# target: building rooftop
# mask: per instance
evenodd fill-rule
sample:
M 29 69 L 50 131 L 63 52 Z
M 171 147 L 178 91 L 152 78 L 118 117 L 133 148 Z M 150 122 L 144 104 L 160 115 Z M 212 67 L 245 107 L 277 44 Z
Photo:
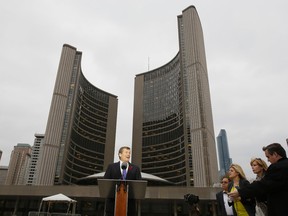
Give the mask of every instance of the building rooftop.
M 146 180 L 148 186 L 169 186 L 175 185 L 175 184 L 166 180 L 151 174 L 141 172 L 142 180 Z M 97 180 L 98 179 L 102 179 L 104 176 L 105 172 L 101 172 L 101 173 L 94 174 L 80 179 L 77 183 L 77 184 L 82 185 L 98 185 Z

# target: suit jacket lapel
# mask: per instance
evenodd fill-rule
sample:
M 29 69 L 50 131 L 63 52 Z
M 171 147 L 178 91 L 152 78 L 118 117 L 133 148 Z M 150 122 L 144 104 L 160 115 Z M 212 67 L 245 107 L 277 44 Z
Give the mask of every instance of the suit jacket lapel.
M 128 168 L 126 178 L 128 181 L 130 179 L 131 180 L 132 175 L 133 177 L 133 170 L 134 172 L 133 167 L 133 166 L 130 162 Z
M 120 179 L 122 176 L 120 168 L 120 160 L 119 162 L 115 163 L 115 168 L 117 176 L 117 179 Z

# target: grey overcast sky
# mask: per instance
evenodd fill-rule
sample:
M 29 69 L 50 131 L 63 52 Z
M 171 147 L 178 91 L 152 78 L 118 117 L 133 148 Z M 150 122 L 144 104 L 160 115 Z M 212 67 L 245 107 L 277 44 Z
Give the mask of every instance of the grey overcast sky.
M 10 0 L 0 2 L 1 49 L 0 56 L 0 97 L 1 101 L 0 112 L 0 148 L 3 152 L 0 166 L 8 165 L 11 151 L 17 143 L 33 144 L 35 133 L 44 133 L 62 47 L 66 42 L 83 52 L 82 61 L 82 69 L 85 76 L 92 84 L 108 92 L 117 95 L 119 99 L 116 142 L 116 150 L 123 145 L 131 145 L 132 135 L 132 119 L 135 75 L 161 66 L 171 60 L 179 50 L 178 41 L 177 16 L 190 5 L 194 5 L 198 12 L 203 28 L 214 120 L 215 138 L 223 127 L 227 132 L 230 152 L 233 162 L 240 164 L 248 177 L 255 177 L 250 169 L 249 162 L 252 157 L 264 157 L 261 147 L 274 142 L 282 143 L 287 151 L 286 139 L 288 135 L 288 102 L 287 98 L 288 64 L 288 25 L 287 0 L 268 1 L 264 0 L 244 0 L 240 1 L 222 0 L 211 1 L 199 0 L 190 1 L 186 0 L 108 0 L 104 1 L 48 0 L 39 1 L 35 0 Z

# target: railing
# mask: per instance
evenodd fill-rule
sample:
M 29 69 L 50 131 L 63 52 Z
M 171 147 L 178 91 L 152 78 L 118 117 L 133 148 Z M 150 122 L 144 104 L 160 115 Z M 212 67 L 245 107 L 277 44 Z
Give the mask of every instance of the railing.
M 63 213 L 51 212 L 52 213 L 48 212 L 29 212 L 28 216 L 81 216 L 81 214 Z

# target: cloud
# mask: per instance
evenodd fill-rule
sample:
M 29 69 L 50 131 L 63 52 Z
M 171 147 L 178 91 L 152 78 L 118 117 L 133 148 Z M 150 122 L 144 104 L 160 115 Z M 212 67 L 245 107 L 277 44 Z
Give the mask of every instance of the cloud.
M 66 42 L 83 52 L 82 69 L 85 76 L 91 83 L 107 92 L 117 95 L 119 99 L 116 144 L 116 150 L 122 145 L 132 145 L 132 118 L 134 95 L 134 79 L 135 75 L 163 65 L 170 61 L 179 50 L 177 16 L 192 3 L 186 0 L 180 1 L 165 0 L 154 1 L 150 0 L 140 1 L 107 1 L 103 2 L 66 0 L 62 1 L 38 1 L 28 0 L 24 2 L 12 0 L 0 3 L 1 48 L 0 59 L 0 96 L 1 100 L 0 113 L 0 149 L 4 152 L 0 165 L 8 165 L 11 151 L 17 143 L 34 143 L 34 133 L 44 133 L 62 47 Z M 227 130 L 231 158 L 242 166 L 248 176 L 253 176 L 249 166 L 250 158 L 255 156 L 264 158 L 261 147 L 275 141 L 284 145 L 287 137 L 287 103 L 286 94 L 288 90 L 287 79 L 287 69 L 288 31 L 286 23 L 288 16 L 286 10 L 288 3 L 283 0 L 267 4 L 261 0 L 234 2 L 220 0 L 216 2 L 206 2 L 198 0 L 193 2 L 199 14 L 203 30 L 205 44 L 215 130 L 216 137 L 222 127 Z

